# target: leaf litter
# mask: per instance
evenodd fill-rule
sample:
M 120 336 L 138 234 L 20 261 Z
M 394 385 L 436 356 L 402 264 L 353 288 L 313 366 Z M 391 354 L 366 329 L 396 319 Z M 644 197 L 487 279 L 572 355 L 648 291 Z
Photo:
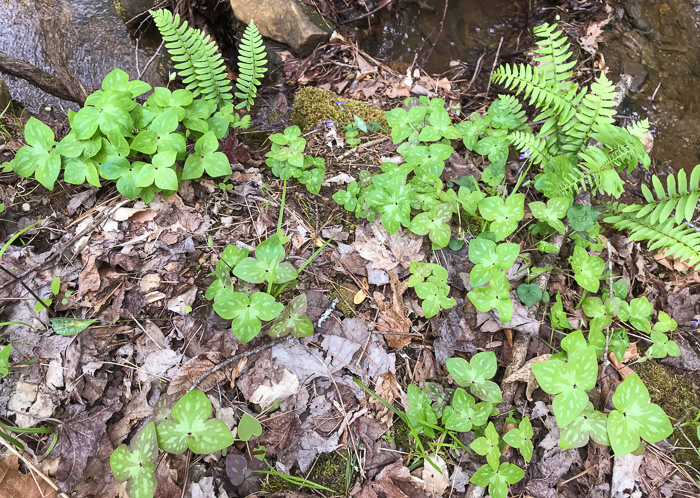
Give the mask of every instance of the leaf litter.
M 446 249 L 436 253 L 447 268 L 457 306 L 426 321 L 405 283 L 411 261 L 429 261 L 424 239 L 402 229 L 391 235 L 377 222 L 364 222 L 353 230 L 343 224 L 314 218 L 293 202 L 285 208 L 285 229 L 292 235 L 293 259 L 306 260 L 318 239 L 336 239 L 299 280 L 308 293 L 314 333 L 303 339 L 285 340 L 208 376 L 197 388 L 208 393 L 216 414 L 233 429 L 243 412 L 261 416 L 263 432 L 224 457 L 217 455 L 195 465 L 208 474 L 195 482 L 189 478 L 195 470 L 186 456 L 167 457 L 156 464 L 160 496 L 208 496 L 244 496 L 261 491 L 263 465 L 249 450 L 261 444 L 279 472 L 310 472 L 320 455 L 336 455 L 342 451 L 356 460 L 349 495 L 361 497 L 417 497 L 445 495 L 462 487 L 479 464 L 470 456 L 434 457 L 441 473 L 423 461 L 411 473 L 397 438 L 398 422 L 392 411 L 357 387 L 356 377 L 395 407 L 407 408 L 406 386 L 433 380 L 453 390 L 442 367 L 446 358 L 496 350 L 500 366 L 507 365 L 507 348 L 514 332 L 535 336 L 526 364 L 503 382 L 518 384 L 517 407 L 534 407 L 536 450 L 525 481 L 512 489 L 533 496 L 582 496 L 589 490 L 616 491 L 642 490 L 650 496 L 663 496 L 688 486 L 668 459 L 648 450 L 640 466 L 633 457 L 622 463 L 590 442 L 586 461 L 580 451 L 559 449 L 558 427 L 531 373 L 530 365 L 547 359 L 550 329 L 529 314 L 514 295 L 514 316 L 505 324 L 494 314 L 475 311 L 466 299 L 470 264 L 465 252 Z M 42 297 L 48 297 L 53 278 L 61 277 L 59 312 L 65 317 L 100 320 L 75 337 L 54 336 L 47 311 L 33 311 L 33 298 L 19 282 L 0 277 L 1 295 L 14 298 L 3 303 L 2 318 L 32 326 L 7 325 L 2 331 L 13 345 L 12 362 L 40 358 L 0 380 L 0 416 L 17 426 L 36 427 L 55 417 L 58 439 L 45 460 L 40 455 L 52 444 L 52 437 L 23 438 L 31 456 L 62 491 L 110 498 L 123 492 L 105 464 L 113 448 L 130 439 L 200 378 L 227 359 L 256 346 L 236 343 L 227 324 L 210 311 L 203 296 L 222 249 L 229 243 L 251 248 L 275 230 L 280 186 L 261 168 L 259 155 L 232 135 L 225 144 L 230 161 L 239 163 L 231 178 L 235 188 L 223 191 L 208 179 L 183 182 L 179 193 L 149 203 L 126 202 L 94 188 L 72 189 L 66 199 L 28 198 L 36 210 L 51 208 L 51 217 L 26 246 L 10 246 L 2 263 Z M 657 300 L 684 327 L 698 319 L 697 275 L 661 255 L 650 257 L 635 242 L 616 234 L 613 262 L 636 293 Z M 420 74 L 396 75 L 339 42 L 328 47 L 328 55 L 358 66 L 363 77 L 346 95 L 370 100 L 411 95 L 412 90 L 436 89 L 451 97 L 450 82 Z M 47 482 L 28 473 L 23 461 L 11 457 L 0 462 L 0 490 L 23 486 L 23 496 L 53 496 Z M 337 73 L 322 75 L 318 67 L 290 57 L 283 65 L 285 76 L 309 83 L 327 77 L 323 84 L 341 93 L 349 83 Z M 686 373 L 700 370 L 696 342 L 679 340 L 681 356 L 665 362 Z M 354 285 L 364 298 L 350 310 L 331 306 L 333 285 Z M 5 187 L 0 192 L 10 214 L 26 225 L 32 222 Z M 576 307 L 564 276 L 554 276 L 549 289 L 561 292 L 567 311 Z M 586 24 L 584 48 L 594 50 L 605 20 Z M 330 175 L 332 189 L 353 180 L 356 175 L 351 171 Z M 662 266 L 671 276 L 661 281 L 654 271 Z M 261 188 L 266 181 L 274 185 L 272 196 Z M 380 153 L 390 158 L 396 152 L 388 148 Z M 627 356 L 619 368 L 635 361 Z M 361 461 L 354 454 L 361 445 Z

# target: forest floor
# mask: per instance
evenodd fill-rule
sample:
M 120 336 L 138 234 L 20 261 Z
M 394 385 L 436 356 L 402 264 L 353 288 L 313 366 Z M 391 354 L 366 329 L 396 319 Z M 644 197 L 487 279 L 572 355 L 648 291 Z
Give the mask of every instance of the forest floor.
M 230 244 L 252 249 L 276 230 L 283 187 L 263 162 L 270 144 L 259 130 L 230 137 L 223 146 L 235 170 L 224 186 L 207 178 L 182 182 L 177 193 L 148 203 L 124 199 L 110 183 L 100 188 L 70 185 L 59 181 L 53 191 L 10 173 L 0 173 L 1 243 L 5 243 L 21 228 L 38 223 L 7 248 L 0 261 L 0 317 L 3 322 L 22 322 L 0 328 L 0 345 L 12 343 L 11 372 L 0 383 L 0 431 L 18 440 L 25 452 L 1 439 L 11 457 L 0 460 L 0 498 L 66 496 L 111 498 L 125 494 L 109 469 L 109 455 L 156 414 L 159 405 L 197 385 L 214 404 L 214 415 L 234 430 L 242 413 L 254 415 L 263 425 L 262 435 L 235 444 L 226 455 L 168 455 L 157 460 L 158 497 L 306 496 L 417 497 L 436 495 L 465 496 L 470 476 L 484 459 L 449 447 L 443 455 L 447 471 L 440 475 L 416 455 L 406 427 L 392 412 L 357 386 L 356 377 L 399 410 L 407 408 L 406 387 L 432 381 L 450 389 L 445 359 L 493 350 L 498 358 L 498 382 L 513 358 L 514 334 L 533 330 L 527 360 L 552 352 L 553 333 L 546 318 L 534 322 L 516 299 L 516 314 L 524 318 L 504 328 L 492 314 L 478 312 L 466 297 L 470 264 L 467 247 L 431 252 L 428 241 L 403 229 L 391 236 L 378 222 L 359 221 L 330 198 L 363 169 L 378 169 L 379 162 L 396 154 L 396 147 L 380 132 L 363 135 L 360 148 L 347 147 L 340 129 L 323 123 L 307 132 L 308 154 L 327 159 L 326 182 L 316 197 L 295 181 L 288 181 L 283 219 L 289 261 L 297 268 L 326 242 L 333 239 L 300 275 L 298 289 L 306 293 L 314 335 L 274 342 L 265 333 L 244 346 L 231 334 L 231 322 L 219 318 L 204 295 L 223 249 Z M 577 450 L 561 450 L 548 394 L 527 389 L 528 374 L 519 377 L 513 407 L 533 420 L 535 453 L 528 465 L 512 452 L 510 460 L 527 470 L 523 481 L 511 486 L 512 496 L 640 496 L 700 496 L 697 434 L 674 432 L 666 444 L 648 445 L 642 458 L 623 462 L 595 442 Z M 628 283 L 631 297 L 645 296 L 677 321 L 681 357 L 640 363 L 636 342 L 630 346 L 611 383 L 620 383 L 633 369 L 646 380 L 652 399 L 677 420 L 693 419 L 700 408 L 700 345 L 696 333 L 700 302 L 700 276 L 677 261 L 671 261 L 618 233 L 606 239 L 612 249 L 606 259 Z M 422 93 L 443 97 L 448 106 L 459 105 L 463 116 L 484 109 L 497 93 L 476 90 L 465 74 L 428 75 L 419 71 L 407 75 L 380 64 L 342 37 L 316 50 L 308 59 L 287 58 L 254 110 L 257 129 L 277 131 L 289 122 L 292 93 L 277 91 L 281 82 L 318 86 L 387 110 L 400 104 L 404 98 Z M 426 320 L 415 293 L 404 285 L 411 261 L 436 262 L 448 269 L 451 294 L 459 305 Z M 560 296 L 573 325 L 586 319 L 577 305 L 582 296 L 563 262 L 569 254 L 561 254 L 546 290 Z M 452 183 L 467 175 L 479 175 L 481 166 L 463 148 L 448 159 L 443 179 Z M 80 334 L 67 337 L 51 333 L 49 315 L 97 320 Z M 278 471 L 303 477 L 333 491 L 312 490 L 254 470 L 268 469 L 253 453 L 263 447 L 266 460 Z M 8 161 L 24 142 L 16 121 L 4 115 L 2 161 Z M 35 311 L 36 296 L 54 299 L 50 310 Z M 18 433 L 10 428 L 52 427 L 54 433 Z M 520 230 L 517 238 L 523 248 L 532 247 L 528 230 Z M 639 192 L 639 183 L 630 177 L 629 196 Z M 52 124 L 59 136 L 67 131 L 67 122 Z M 60 277 L 60 290 L 53 296 L 50 283 Z M 213 368 L 231 357 L 236 360 L 211 373 Z M 480 77 L 488 79 L 492 58 Z

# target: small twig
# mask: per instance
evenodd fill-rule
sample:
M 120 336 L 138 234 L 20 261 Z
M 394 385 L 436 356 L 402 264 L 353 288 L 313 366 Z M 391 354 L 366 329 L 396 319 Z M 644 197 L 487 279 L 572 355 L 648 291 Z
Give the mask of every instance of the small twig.
M 34 298 L 44 306 L 48 313 L 51 318 L 55 318 L 55 313 L 51 310 L 50 305 L 41 298 L 28 286 L 26 284 L 20 276 L 19 281 L 20 285 L 26 289 Z M 14 274 L 2 265 L 0 265 L 0 269 L 9 275 L 14 278 L 15 276 Z
M 234 355 L 223 362 L 215 366 L 203 374 L 196 380 L 193 383 L 187 392 L 189 392 L 197 388 L 203 381 L 216 372 L 230 365 L 243 358 L 262 352 L 287 339 L 287 337 L 282 337 L 278 338 L 274 338 L 264 344 L 245 352 Z
M 148 68 L 155 59 L 159 54 L 164 44 L 163 40 L 153 55 L 148 61 L 144 67 L 143 70 L 139 71 L 136 79 L 141 79 L 144 74 L 148 69 Z M 138 56 L 137 54 L 137 58 L 138 60 Z
M 347 151 L 337 158 L 338 162 L 354 152 L 359 149 L 370 147 L 381 143 L 385 141 L 389 140 L 389 137 L 380 137 L 380 138 L 369 141 L 363 144 L 361 144 Z
M 487 87 L 486 94 L 488 95 L 490 88 L 492 78 L 499 56 L 503 40 L 503 37 L 501 37 L 497 51 L 494 60 L 489 78 L 488 86 Z

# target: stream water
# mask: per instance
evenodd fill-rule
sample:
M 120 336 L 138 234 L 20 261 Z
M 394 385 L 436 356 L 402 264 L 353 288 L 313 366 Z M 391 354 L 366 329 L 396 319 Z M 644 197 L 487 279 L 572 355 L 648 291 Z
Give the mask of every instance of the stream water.
M 616 20 L 605 31 L 600 48 L 612 79 L 616 81 L 621 71 L 633 75 L 635 84 L 619 111 L 622 116 L 637 119 L 649 118 L 655 140 L 654 151 L 654 171 L 661 174 L 682 168 L 689 170 L 700 161 L 700 100 L 697 96 L 700 82 L 700 0 L 628 0 L 616 10 Z M 531 42 L 525 30 L 528 22 L 527 14 L 517 7 L 520 3 L 507 0 L 449 0 L 442 34 L 425 68 L 428 72 L 439 73 L 449 70 L 451 60 L 458 59 L 472 68 L 477 65 L 479 57 L 487 50 L 495 51 L 503 37 L 500 54 L 510 54 L 529 47 Z M 438 26 L 443 16 L 444 0 L 407 0 L 399 3 L 385 16 L 383 26 L 361 37 L 362 47 L 372 55 L 389 62 L 420 63 L 432 44 L 427 38 L 434 40 Z M 473 68 L 465 73 L 471 75 Z
M 50 3 L 52 14 L 59 18 L 62 27 L 61 34 L 69 63 L 87 90 L 98 89 L 104 76 L 114 68 L 119 66 L 134 78 L 155 52 L 157 44 L 146 45 L 141 39 L 138 50 L 117 12 L 112 0 L 55 0 Z M 44 0 L 0 0 L 0 50 L 16 58 L 25 60 L 48 72 L 53 72 L 45 51 L 43 36 L 35 4 Z M 26 105 L 32 112 L 44 106 L 76 108 L 76 104 L 63 101 L 40 90 L 17 78 L 0 73 L 8 85 L 14 99 Z M 152 64 L 141 78 L 150 84 L 163 84 L 157 64 Z M 137 53 L 139 68 L 136 61 Z

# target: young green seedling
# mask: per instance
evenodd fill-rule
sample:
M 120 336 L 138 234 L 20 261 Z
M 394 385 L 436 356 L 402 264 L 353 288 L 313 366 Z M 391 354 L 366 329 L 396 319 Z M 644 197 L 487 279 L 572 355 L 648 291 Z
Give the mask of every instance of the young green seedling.
M 247 413 L 244 413 L 239 422 L 238 429 L 238 437 L 243 441 L 249 441 L 253 437 L 259 437 L 262 433 L 262 426 L 258 420 Z
M 589 255 L 583 247 L 575 246 L 574 253 L 571 259 L 571 265 L 575 272 L 575 280 L 582 288 L 590 292 L 597 293 L 599 289 L 600 280 L 603 276 L 605 268 L 605 263 L 603 259 L 596 255 Z
M 533 444 L 531 440 L 534 434 L 531 423 L 528 417 L 525 417 L 520 423 L 517 429 L 512 429 L 503 436 L 503 440 L 509 445 L 520 450 L 521 453 L 526 462 L 530 462 L 533 454 Z
M 291 300 L 280 314 L 274 321 L 268 334 L 272 337 L 283 337 L 291 334 L 293 337 L 305 337 L 313 334 L 314 328 L 310 318 L 304 315 L 307 310 L 307 298 L 306 294 L 300 294 Z
M 446 429 L 461 432 L 467 432 L 471 431 L 473 427 L 480 427 L 485 425 L 493 408 L 492 403 L 482 402 L 476 403 L 474 398 L 463 389 L 458 388 L 455 392 L 450 406 L 445 408 L 442 418 L 442 422 Z
M 500 272 L 489 282 L 489 286 L 485 287 L 481 287 L 468 292 L 468 298 L 480 312 L 487 312 L 495 308 L 499 314 L 499 320 L 504 323 L 508 322 L 512 319 L 513 305 L 510 296 L 510 285 L 506 273 Z
M 499 468 L 499 463 L 501 454 L 500 443 L 500 437 L 492 422 L 489 422 L 486 428 L 483 436 L 476 439 L 470 444 L 470 448 L 480 455 L 485 456 L 490 467 L 496 472 Z
M 170 418 L 160 423 L 156 428 L 159 447 L 165 451 L 176 454 L 182 454 L 188 447 L 194 454 L 206 454 L 221 450 L 233 444 L 234 439 L 230 429 L 220 420 L 215 418 L 209 419 L 212 413 L 212 404 L 203 392 L 195 389 L 187 393 L 173 405 Z
M 110 456 L 110 467 L 118 483 L 127 482 L 126 492 L 129 498 L 153 498 L 156 492 L 157 482 L 155 475 L 156 468 L 155 461 L 158 455 L 158 443 L 155 425 L 153 421 L 142 428 L 132 440 L 129 449 L 124 443 L 116 448 Z
M 496 404 L 502 402 L 502 395 L 501 390 L 497 384 L 489 380 L 496 374 L 497 368 L 497 361 L 494 351 L 483 352 L 478 353 L 472 357 L 471 362 L 461 358 L 447 358 L 446 365 L 448 371 L 458 385 L 469 388 L 472 394 L 490 403 Z
M 495 279 L 503 270 L 507 270 L 512 267 L 520 252 L 520 245 L 513 243 L 506 243 L 498 244 L 485 238 L 477 237 L 469 242 L 469 258 L 471 262 L 475 264 L 470 273 L 470 283 L 473 288 L 479 287 Z
M 6 345 L 0 351 L 0 378 L 8 375 L 10 370 L 9 369 L 9 360 L 12 349 L 11 343 Z
M 470 482 L 478 486 L 484 487 L 488 486 L 489 494 L 492 498 L 507 498 L 508 492 L 508 484 L 514 484 L 520 481 L 525 475 L 524 471 L 517 466 L 504 461 L 495 471 L 490 465 L 484 465 L 471 477 Z
M 518 225 L 518 223 L 524 216 L 524 194 L 520 193 L 510 195 L 505 201 L 501 197 L 495 196 L 485 198 L 479 202 L 479 211 L 484 219 L 491 222 L 490 229 L 495 235 L 497 241 L 502 240 L 514 232 Z
M 609 414 L 607 425 L 610 442 L 615 455 L 621 456 L 634 451 L 639 447 L 641 438 L 650 443 L 656 443 L 669 436 L 673 432 L 673 428 L 667 416 L 661 407 L 650 402 L 649 392 L 637 374 L 633 373 L 618 386 L 612 398 L 615 409 Z

